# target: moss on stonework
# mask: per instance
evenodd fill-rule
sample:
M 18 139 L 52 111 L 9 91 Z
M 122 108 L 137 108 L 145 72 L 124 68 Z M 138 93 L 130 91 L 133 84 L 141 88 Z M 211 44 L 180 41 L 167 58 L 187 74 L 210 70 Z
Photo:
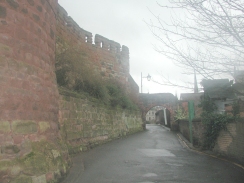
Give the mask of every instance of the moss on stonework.
M 17 147 L 19 146 L 13 145 L 7 145 L 9 146 L 5 146 L 5 151 L 13 153 L 17 153 L 21 150 Z
M 12 124 L 13 132 L 17 134 L 28 134 L 37 132 L 37 124 L 33 121 L 13 121 Z
M 39 127 L 40 133 L 42 133 L 48 130 L 49 128 L 50 130 L 50 123 L 48 122 L 43 122 L 45 121 L 41 122 L 38 123 Z
M 11 131 L 10 124 L 8 121 L 0 121 L 0 133 L 7 133 Z
M 32 178 L 27 176 L 22 175 L 20 176 L 15 179 L 9 182 L 12 183 L 32 183 Z
M 11 49 L 10 47 L 0 43 L 0 49 L 4 51 L 12 51 L 12 47 Z M 1 9 L 0 8 L 0 10 L 1 10 Z
M 63 175 L 70 166 L 70 161 L 68 157 L 68 154 L 64 154 L 65 152 L 67 153 L 67 146 L 61 141 L 56 144 L 51 142 L 42 141 L 40 142 L 32 142 L 31 144 L 32 148 L 32 152 L 28 154 L 22 158 L 17 158 L 13 160 L 5 161 L 0 161 L 0 175 L 8 176 L 9 174 L 12 178 L 11 183 L 33 183 L 33 177 L 39 177 L 49 172 L 57 172 L 57 170 Z M 0 177 L 0 181 L 2 180 Z
M 5 173 L 3 172 L 7 172 L 11 166 L 12 164 L 12 162 L 10 161 L 0 161 L 0 175 L 3 174 Z

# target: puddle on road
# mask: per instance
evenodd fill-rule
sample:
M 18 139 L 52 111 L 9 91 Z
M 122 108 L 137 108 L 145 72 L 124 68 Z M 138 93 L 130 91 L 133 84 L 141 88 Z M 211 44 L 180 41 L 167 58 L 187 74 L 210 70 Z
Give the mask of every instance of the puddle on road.
M 157 174 L 153 173 L 146 173 L 148 174 L 144 174 L 143 177 L 157 177 Z
M 168 165 L 172 166 L 176 166 L 180 167 L 184 165 L 181 164 L 177 164 L 165 163 Z
M 162 157 L 166 156 L 175 157 L 175 155 L 169 151 L 164 149 L 138 149 L 140 152 L 149 157 Z

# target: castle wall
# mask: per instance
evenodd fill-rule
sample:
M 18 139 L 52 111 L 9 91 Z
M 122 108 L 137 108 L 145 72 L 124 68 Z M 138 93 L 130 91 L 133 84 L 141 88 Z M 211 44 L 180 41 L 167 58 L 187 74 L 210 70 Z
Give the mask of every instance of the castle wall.
M 138 92 L 138 87 L 130 77 L 129 72 L 129 49 L 117 43 L 99 35 L 94 36 L 94 45 L 92 34 L 82 29 L 69 17 L 64 9 L 58 5 L 57 0 L 0 0 L 0 124 L 0 182 L 36 183 L 45 182 L 52 182 L 62 177 L 70 166 L 68 150 L 75 151 L 77 147 L 86 147 L 115 138 L 119 136 L 142 130 L 140 113 L 116 109 L 110 110 L 99 105 L 99 101 L 93 103 L 86 99 L 81 99 L 60 95 L 58 90 L 55 72 L 55 53 L 60 53 L 67 47 L 75 47 L 85 54 L 91 65 L 104 79 L 115 78 L 127 86 L 127 92 Z M 105 116 L 111 120 L 106 121 Z

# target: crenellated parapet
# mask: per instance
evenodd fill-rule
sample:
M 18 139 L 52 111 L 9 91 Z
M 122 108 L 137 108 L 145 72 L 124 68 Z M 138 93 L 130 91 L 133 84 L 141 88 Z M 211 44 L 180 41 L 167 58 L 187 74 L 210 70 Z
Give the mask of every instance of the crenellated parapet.
M 58 8 L 57 13 L 57 17 L 59 25 L 64 29 L 68 31 L 69 31 L 70 35 L 71 36 L 75 37 L 77 40 L 77 38 L 84 43 L 91 44 L 93 44 L 93 37 L 92 33 L 81 28 L 68 14 L 64 8 L 59 5 Z M 94 43 L 96 47 L 108 51 L 112 53 L 118 54 L 120 53 L 128 58 L 129 58 L 129 51 L 128 47 L 124 46 L 120 47 L 122 46 L 118 43 L 114 41 L 104 37 L 98 34 L 96 34 L 94 38 Z
M 96 34 L 95 37 L 95 45 L 98 47 L 102 48 L 102 49 L 110 51 L 114 53 L 119 53 L 121 50 L 121 45 L 118 43 L 114 41 L 108 39 L 100 35 Z
M 93 40 L 92 33 L 81 28 L 80 27 L 68 14 L 64 8 L 59 5 L 58 4 L 57 15 L 57 20 L 59 21 L 59 25 L 62 25 L 64 29 L 68 29 L 71 34 L 79 39 L 82 39 L 84 42 L 92 44 Z
M 121 53 L 124 58 L 129 59 L 129 48 L 128 47 L 123 45 L 122 48 L 122 52 Z

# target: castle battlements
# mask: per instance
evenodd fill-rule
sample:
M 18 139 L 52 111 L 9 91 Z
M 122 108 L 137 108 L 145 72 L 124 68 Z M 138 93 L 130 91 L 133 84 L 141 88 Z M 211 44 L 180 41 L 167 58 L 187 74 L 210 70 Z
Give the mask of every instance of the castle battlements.
M 59 5 L 58 8 L 57 12 L 58 18 L 57 16 L 58 22 L 62 28 L 68 30 L 70 34 L 72 34 L 77 39 L 81 40 L 85 43 L 89 44 L 93 44 L 93 39 L 94 39 L 94 44 L 97 47 L 110 52 L 113 53 L 117 54 L 121 52 L 124 55 L 129 55 L 129 48 L 123 45 L 122 48 L 120 44 L 114 41 L 102 36 L 98 34 L 96 34 L 94 38 L 91 32 L 87 31 L 83 29 L 74 21 L 72 17 L 70 17 L 64 8 Z

